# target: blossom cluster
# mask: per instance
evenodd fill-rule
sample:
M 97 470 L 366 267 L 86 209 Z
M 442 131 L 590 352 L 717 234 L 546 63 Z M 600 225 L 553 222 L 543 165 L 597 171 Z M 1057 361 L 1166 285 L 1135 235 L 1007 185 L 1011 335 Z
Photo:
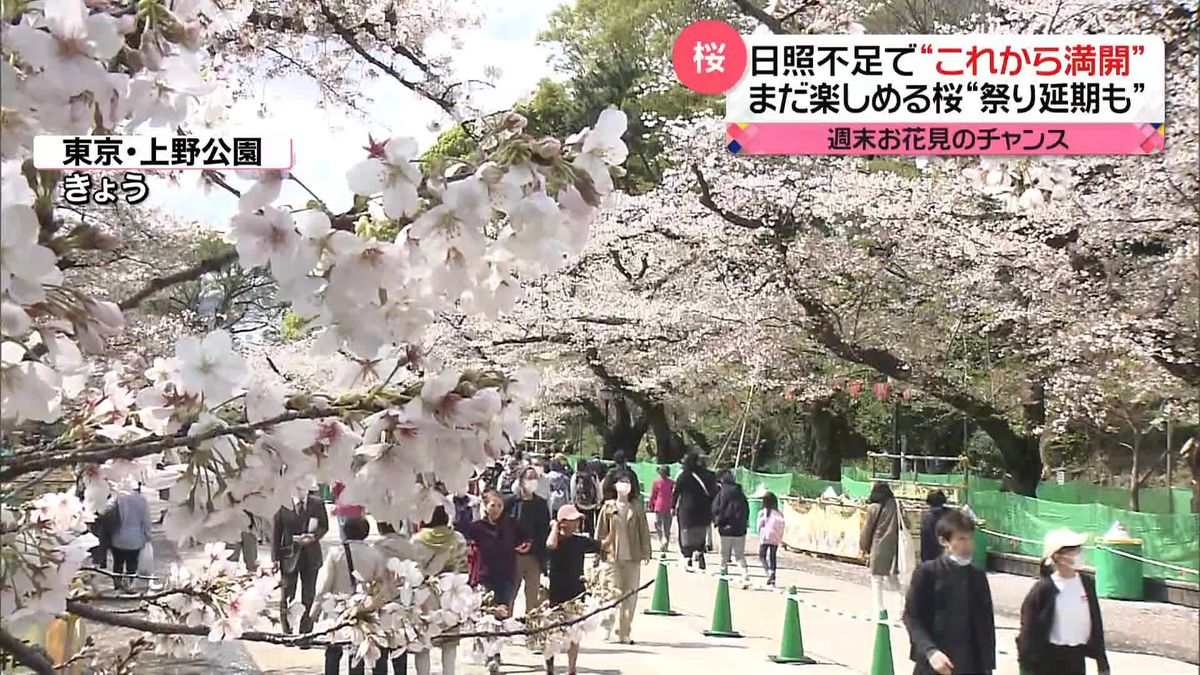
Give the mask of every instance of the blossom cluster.
M 4 556 L 11 550 L 22 560 L 3 581 L 2 621 L 63 613 L 67 587 L 94 539 L 82 527 L 115 491 L 134 486 L 169 490 L 165 529 L 180 542 L 235 540 L 248 513 L 265 519 L 318 482 L 344 481 L 350 498 L 383 520 L 424 520 L 443 499 L 440 489 L 463 490 L 474 468 L 495 458 L 522 438 L 522 411 L 537 390 L 537 373 L 498 374 L 443 367 L 416 349 L 439 314 L 451 310 L 495 316 L 515 305 L 523 281 L 558 270 L 583 247 L 591 220 L 625 157 L 626 116 L 615 108 L 602 113 L 595 125 L 563 141 L 529 136 L 519 115 L 508 116 L 483 161 L 430 171 L 416 164 L 417 144 L 403 136 L 370 145 L 364 158 L 347 172 L 348 185 L 372 216 L 397 223 L 399 233 L 388 241 L 355 231 L 317 201 L 298 213 L 276 204 L 287 172 L 263 172 L 241 198 L 227 233 L 242 267 L 268 269 L 284 302 L 322 331 L 316 345 L 326 353 L 346 354 L 360 372 L 353 392 L 292 392 L 280 378 L 255 377 L 227 331 L 177 339 L 172 357 L 100 361 L 92 357 L 124 329 L 125 316 L 116 304 L 70 287 L 59 268 L 70 251 L 109 244 L 62 231 L 52 198 L 57 175 L 25 171 L 34 134 L 123 133 L 148 125 L 177 126 L 199 113 L 216 85 L 207 43 L 242 21 L 262 19 L 256 3 L 232 3 L 230 12 L 204 0 L 166 0 L 123 7 L 72 0 L 15 4 L 0 29 L 3 147 L 0 244 L 0 405 L 6 430 L 53 422 L 57 439 L 17 453 L 71 468 L 71 449 L 88 458 L 78 469 L 84 498 L 69 503 L 80 515 L 42 522 L 40 500 L 4 514 Z M 172 569 L 165 590 L 209 588 L 208 602 L 197 604 L 196 594 L 180 592 L 154 610 L 213 627 L 211 639 L 230 639 L 263 622 L 267 582 L 228 563 L 214 547 L 201 573 Z M 455 576 L 419 586 L 444 602 L 415 632 L 405 604 L 383 604 L 371 618 L 391 647 L 428 639 L 429 627 L 457 625 L 479 610 L 477 597 Z M 384 28 L 393 21 L 383 3 L 321 3 L 319 28 L 330 28 L 336 12 L 380 45 L 395 44 Z M 371 651 L 366 630 L 350 631 L 357 649 Z M 178 648 L 178 638 L 162 638 L 162 648 Z M 312 6 L 299 17 L 305 24 L 315 17 Z M 358 601 L 341 597 L 342 614 Z

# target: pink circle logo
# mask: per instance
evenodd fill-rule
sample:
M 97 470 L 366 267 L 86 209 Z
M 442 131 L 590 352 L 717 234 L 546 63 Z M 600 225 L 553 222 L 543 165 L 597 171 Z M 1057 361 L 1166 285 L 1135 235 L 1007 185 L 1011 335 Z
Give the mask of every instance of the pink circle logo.
M 673 46 L 672 61 L 676 75 L 685 87 L 698 93 L 712 95 L 723 93 L 733 87 L 741 78 L 747 63 L 747 50 L 740 34 L 729 24 L 716 20 L 707 20 L 691 24 L 680 33 Z

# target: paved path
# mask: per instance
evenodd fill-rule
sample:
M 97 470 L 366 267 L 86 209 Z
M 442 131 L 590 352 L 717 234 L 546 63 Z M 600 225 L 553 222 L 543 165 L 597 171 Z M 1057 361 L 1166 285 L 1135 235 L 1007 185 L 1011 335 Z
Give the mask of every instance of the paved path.
M 732 589 L 733 625 L 746 636 L 740 640 L 725 640 L 703 637 L 702 631 L 708 628 L 717 584 L 711 575 L 690 574 L 673 565 L 669 568 L 673 608 L 683 614 L 678 617 L 637 616 L 634 627 L 635 645 L 623 646 L 604 643 L 602 634 L 591 635 L 585 642 L 580 661 L 580 674 L 608 675 L 617 673 L 669 675 L 677 674 L 734 673 L 741 675 L 765 675 L 785 669 L 766 660 L 778 650 L 786 599 L 777 591 Z M 799 669 L 812 675 L 868 673 L 871 665 L 874 627 L 865 621 L 802 606 L 801 620 L 807 655 L 819 663 Z M 861 614 L 869 604 L 869 591 L 862 585 L 796 570 L 782 570 L 780 583 L 796 585 L 801 599 L 849 614 Z M 318 673 L 322 662 L 320 652 L 302 652 L 264 645 L 248 645 L 249 654 L 264 673 L 281 674 Z M 1160 657 L 1109 652 L 1114 674 L 1195 675 L 1196 666 Z M 506 651 L 504 673 L 542 673 L 541 658 L 516 645 Z M 911 672 L 905 631 L 892 628 L 890 633 L 896 673 Z M 1017 622 L 1001 617 L 998 622 L 1000 647 L 1011 651 Z M 463 663 L 468 657 L 466 646 L 460 652 L 459 674 L 476 675 L 486 672 L 480 665 Z M 1002 660 L 995 675 L 1018 675 L 1017 663 L 1010 657 Z M 897 616 L 901 605 L 898 595 L 887 599 L 893 616 Z M 651 590 L 642 593 L 639 610 L 649 606 Z M 649 579 L 657 569 L 653 564 L 643 570 L 643 579 Z M 441 672 L 435 655 L 434 673 Z
M 683 614 L 678 617 L 658 617 L 639 614 L 634 625 L 635 646 L 608 645 L 599 633 L 586 638 L 580 660 L 580 675 L 650 674 L 657 675 L 704 675 L 708 673 L 765 674 L 787 670 L 766 660 L 778 650 L 786 599 L 779 592 L 741 589 L 735 584 L 731 592 L 734 626 L 746 636 L 739 640 L 710 639 L 701 634 L 709 626 L 717 582 L 711 575 L 685 573 L 674 561 L 669 568 L 673 608 Z M 841 613 L 830 613 L 805 604 L 800 608 L 806 654 L 819 663 L 798 669 L 808 675 L 826 675 L 870 672 L 874 628 L 872 624 L 848 615 L 864 614 L 870 606 L 865 570 L 848 565 L 791 554 L 781 554 L 780 585 L 796 585 L 800 599 Z M 149 657 L 137 672 L 152 675 L 198 675 L 202 673 L 296 675 L 322 673 L 323 653 L 256 643 L 206 645 L 197 659 L 182 661 Z M 1196 610 L 1152 603 L 1123 603 L 1103 601 L 1110 642 L 1128 646 L 1127 635 L 1143 642 L 1131 646 L 1161 653 L 1179 653 L 1194 663 L 1199 629 Z M 1011 651 L 1017 623 L 1015 611 L 1031 580 L 995 573 L 990 578 L 996 603 L 999 648 Z M 1197 667 L 1179 660 L 1109 651 L 1115 674 L 1196 675 Z M 542 659 L 519 645 L 505 651 L 503 673 L 543 673 Z M 896 673 L 911 673 L 905 631 L 892 628 L 890 633 Z M 164 568 L 180 555 L 156 532 L 159 568 Z M 481 675 L 487 670 L 469 662 L 469 646 L 461 647 L 458 674 Z M 1018 675 L 1015 659 L 1005 657 L 995 675 Z M 886 599 L 893 619 L 899 616 L 902 602 L 897 594 Z M 133 637 L 130 632 L 104 628 L 101 639 Z M 641 593 L 639 612 L 649 606 L 652 590 Z M 658 566 L 650 564 L 643 571 L 643 580 L 652 579 Z M 332 527 L 325 546 L 337 541 L 336 527 Z M 435 649 L 434 673 L 442 672 Z M 753 567 L 754 580 L 761 582 L 760 571 Z M 560 660 L 558 672 L 565 673 L 565 663 Z M 195 553 L 184 553 L 185 562 Z

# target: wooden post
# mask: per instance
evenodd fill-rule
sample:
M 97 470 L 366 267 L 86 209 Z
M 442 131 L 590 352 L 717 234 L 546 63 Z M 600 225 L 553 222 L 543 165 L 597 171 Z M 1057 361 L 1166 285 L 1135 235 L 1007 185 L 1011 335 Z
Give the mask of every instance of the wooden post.
M 1168 415 L 1166 422 L 1166 449 L 1167 453 L 1166 460 L 1166 478 L 1168 509 L 1168 513 L 1174 513 L 1173 504 L 1174 504 L 1173 495 L 1173 480 L 1172 423 L 1171 417 Z

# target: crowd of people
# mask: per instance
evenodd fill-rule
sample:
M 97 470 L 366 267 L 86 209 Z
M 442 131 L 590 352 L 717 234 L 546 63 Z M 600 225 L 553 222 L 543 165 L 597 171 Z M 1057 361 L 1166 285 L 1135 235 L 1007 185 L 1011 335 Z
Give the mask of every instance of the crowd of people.
M 312 632 L 324 593 L 353 593 L 356 574 L 366 581 L 387 579 L 386 561 L 394 557 L 415 561 L 427 577 L 450 572 L 469 574 L 470 583 L 489 592 L 500 616 L 512 616 L 517 595 L 523 592 L 525 610 L 562 604 L 584 595 L 585 556 L 607 564 L 614 587 L 624 596 L 617 608 L 616 643 L 634 644 L 632 628 L 644 564 L 650 561 L 654 545 L 667 552 L 676 520 L 679 551 L 687 570 L 705 569 L 714 528 L 718 532 L 722 572 L 735 562 L 748 585 L 750 571 L 745 550 L 750 513 L 748 499 L 730 471 L 713 474 L 698 455 L 685 456 L 676 478 L 662 465 L 645 499 L 639 477 L 619 452 L 610 466 L 598 459 L 579 460 L 572 471 L 565 458 L 512 455 L 477 475 L 467 493 L 450 496 L 425 523 L 375 523 L 379 537 L 368 542 L 371 526 L 363 507 L 344 501 L 342 484 L 331 487 L 341 544 L 323 550 L 321 542 L 330 529 L 324 498 L 314 489 L 278 511 L 270 528 L 270 556 L 281 579 L 280 618 L 284 632 Z M 908 630 L 915 675 L 985 675 L 995 670 L 996 642 L 991 593 L 986 572 L 974 565 L 975 521 L 971 512 L 949 507 L 944 492 L 933 490 L 919 528 L 919 558 L 904 596 L 903 622 Z M 1022 603 L 1018 655 L 1026 675 L 1084 675 L 1086 657 L 1096 660 L 1100 674 L 1108 674 L 1102 618 L 1093 580 L 1079 573 L 1085 535 L 1058 529 L 1045 536 L 1041 576 Z M 151 517 L 140 486 L 118 492 L 91 526 L 100 543 L 92 552 L 94 566 L 104 569 L 111 554 L 116 589 L 129 591 L 150 541 Z M 899 590 L 905 515 L 886 482 L 872 485 L 859 544 L 868 566 L 875 612 L 883 608 L 884 589 Z M 779 551 L 787 527 L 776 496 L 767 492 L 757 517 L 758 557 L 769 586 L 776 584 Z M 231 549 L 252 567 L 264 527 L 248 513 L 246 529 Z M 408 654 L 386 654 L 374 664 L 373 675 L 407 674 Z M 458 643 L 440 642 L 443 674 L 454 675 Z M 343 655 L 339 647 L 328 647 L 325 656 L 325 675 L 338 675 Z M 430 653 L 413 652 L 417 675 L 430 674 Z M 567 648 L 568 675 L 576 673 L 578 643 Z M 363 663 L 350 664 L 350 675 L 363 675 Z M 299 615 L 288 612 L 299 592 Z M 491 657 L 489 670 L 498 673 L 499 657 Z M 554 658 L 546 659 L 546 673 L 555 673 Z

